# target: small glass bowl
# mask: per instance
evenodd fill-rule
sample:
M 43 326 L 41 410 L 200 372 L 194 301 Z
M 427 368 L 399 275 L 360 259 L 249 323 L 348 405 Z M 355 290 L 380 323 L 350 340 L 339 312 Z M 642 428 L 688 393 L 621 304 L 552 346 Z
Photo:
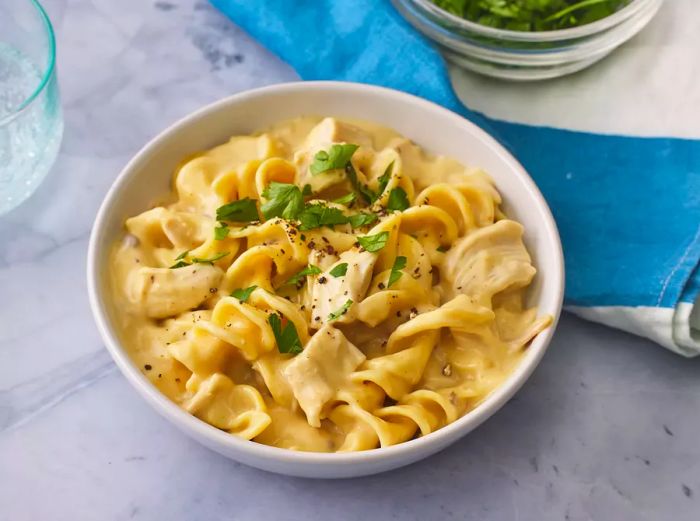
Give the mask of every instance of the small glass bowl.
M 14 209 L 34 193 L 46 176 L 57 157 L 63 133 L 63 121 L 56 75 L 56 45 L 54 32 L 48 16 L 38 0 L 0 0 L 0 216 Z
M 395 7 L 413 26 L 438 45 L 448 59 L 459 66 L 488 76 L 511 80 L 525 81 L 546 79 L 567 75 L 585 68 L 598 61 L 639 32 L 656 14 L 664 0 L 634 0 L 614 14 L 592 23 L 569 29 L 535 32 L 524 32 L 487 27 L 451 14 L 439 8 L 429 0 L 392 0 Z

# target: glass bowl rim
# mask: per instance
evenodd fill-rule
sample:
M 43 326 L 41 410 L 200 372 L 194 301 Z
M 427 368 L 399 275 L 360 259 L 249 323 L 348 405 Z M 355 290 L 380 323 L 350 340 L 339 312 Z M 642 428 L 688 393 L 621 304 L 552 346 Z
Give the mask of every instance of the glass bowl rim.
M 44 8 L 37 0 L 29 0 L 36 10 L 44 25 L 45 33 L 48 37 L 48 49 L 49 57 L 48 64 L 43 72 L 41 80 L 29 96 L 6 116 L 0 118 L 0 127 L 17 118 L 23 111 L 29 107 L 45 88 L 49 82 L 54 72 L 56 63 L 56 43 L 54 30 L 49 17 Z
M 571 28 L 547 31 L 519 31 L 489 27 L 463 18 L 448 12 L 437 6 L 430 0 L 399 0 L 415 5 L 429 14 L 458 28 L 480 35 L 504 40 L 526 42 L 548 42 L 573 39 L 584 37 L 604 31 L 622 22 L 644 8 L 652 0 L 632 0 L 623 8 L 611 15 L 591 23 Z

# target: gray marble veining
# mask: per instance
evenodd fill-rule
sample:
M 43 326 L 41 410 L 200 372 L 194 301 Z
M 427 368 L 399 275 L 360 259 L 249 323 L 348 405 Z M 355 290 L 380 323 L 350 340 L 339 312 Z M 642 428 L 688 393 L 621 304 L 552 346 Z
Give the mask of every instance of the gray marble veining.
M 100 200 L 124 163 L 157 131 L 198 107 L 235 92 L 275 82 L 295 80 L 295 74 L 205 3 L 182 0 L 50 0 L 45 3 L 57 29 L 60 79 L 66 120 L 65 138 L 57 164 L 40 190 L 24 205 L 0 220 L 0 491 L 0 520 L 253 519 L 353 520 L 357 519 L 567 520 L 696 520 L 700 518 L 700 360 L 686 361 L 642 340 L 565 316 L 548 355 L 527 385 L 503 410 L 474 433 L 441 454 L 407 468 L 374 477 L 342 481 L 312 481 L 272 475 L 228 461 L 191 441 L 151 410 L 121 377 L 103 348 L 91 318 L 85 290 L 85 254 L 89 232 Z

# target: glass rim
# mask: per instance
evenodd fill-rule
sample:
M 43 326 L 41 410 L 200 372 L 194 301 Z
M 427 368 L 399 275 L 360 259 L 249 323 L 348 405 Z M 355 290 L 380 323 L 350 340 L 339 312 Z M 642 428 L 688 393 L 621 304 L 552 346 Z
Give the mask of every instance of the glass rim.
M 53 27 L 49 17 L 44 8 L 37 0 L 28 0 L 35 8 L 43 22 L 46 35 L 48 36 L 48 65 L 46 66 L 41 79 L 36 88 L 28 95 L 24 101 L 4 117 L 0 117 L 0 126 L 3 126 L 16 118 L 33 103 L 45 88 L 54 73 L 56 58 L 56 46 L 55 35 Z
M 601 32 L 620 23 L 627 18 L 635 14 L 652 0 L 632 0 L 620 10 L 611 15 L 591 23 L 571 28 L 546 31 L 520 31 L 505 29 L 500 29 L 487 26 L 460 17 L 440 8 L 430 0 L 408 0 L 434 16 L 448 22 L 460 29 L 466 30 L 484 36 L 513 41 L 532 42 L 554 41 L 578 38 Z

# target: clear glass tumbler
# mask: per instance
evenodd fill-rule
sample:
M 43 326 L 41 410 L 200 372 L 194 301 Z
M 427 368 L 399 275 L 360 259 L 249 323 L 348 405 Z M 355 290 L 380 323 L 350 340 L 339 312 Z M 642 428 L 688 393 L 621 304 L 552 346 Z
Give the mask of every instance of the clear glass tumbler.
M 60 145 L 63 129 L 63 123 L 56 77 L 56 60 L 54 32 L 47 14 L 36 0 L 0 0 L 0 215 L 7 213 L 29 197 L 44 179 L 55 159 Z

